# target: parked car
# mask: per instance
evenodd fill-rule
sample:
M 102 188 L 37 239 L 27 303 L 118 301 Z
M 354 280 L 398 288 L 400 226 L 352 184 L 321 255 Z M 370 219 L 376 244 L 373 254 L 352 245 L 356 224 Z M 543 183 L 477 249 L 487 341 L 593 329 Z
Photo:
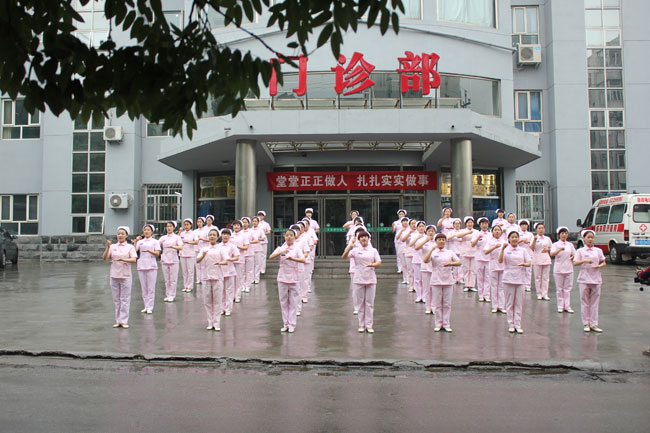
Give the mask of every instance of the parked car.
M 18 261 L 18 247 L 15 241 L 16 237 L 12 235 L 7 231 L 0 227 L 0 268 L 4 268 L 9 261 L 15 265 Z
M 605 254 L 609 254 L 610 261 L 615 264 L 619 264 L 623 262 L 631 262 L 636 258 L 650 257 L 650 194 L 621 194 L 616 196 L 603 198 L 596 201 L 588 212 L 583 222 L 579 218 L 576 223 L 580 227 L 595 230 L 595 246 L 601 248 Z M 583 242 L 580 238 L 577 246 L 582 246 Z

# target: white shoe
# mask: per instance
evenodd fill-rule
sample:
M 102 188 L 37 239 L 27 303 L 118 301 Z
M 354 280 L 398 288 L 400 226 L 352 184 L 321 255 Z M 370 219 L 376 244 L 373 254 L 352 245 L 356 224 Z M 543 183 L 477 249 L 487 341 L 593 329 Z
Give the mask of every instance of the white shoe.
M 289 333 L 293 333 L 295 332 L 295 328 L 290 327 L 289 329 L 288 327 L 288 331 Z
M 152 310 L 147 309 L 146 312 L 146 314 L 152 314 Z
M 448 327 L 443 327 L 444 331 L 449 332 L 447 333 L 451 333 L 453 331 L 452 328 Z
M 129 327 L 129 325 L 127 324 L 121 324 L 121 327 L 124 329 L 128 329 Z
M 484 302 L 491 303 L 491 299 L 490 298 L 486 298 L 485 297 Z
M 591 327 L 590 325 L 591 330 L 598 333 L 602 333 L 603 331 L 602 329 L 597 326 L 592 325 Z
M 310 289 L 309 288 L 307 292 L 309 293 L 312 293 L 312 290 Z
M 546 301 L 550 301 L 550 298 L 547 296 L 543 297 L 542 299 Z
M 303 298 L 302 301 L 304 303 L 308 303 L 308 299 L 307 298 Z
M 434 332 L 440 332 L 441 328 L 439 327 L 435 327 L 434 330 Z
M 365 328 L 363 327 L 359 327 L 358 330 L 358 332 L 363 333 L 365 330 Z
M 235 298 L 234 302 L 236 303 L 240 303 L 241 301 L 241 299 L 239 298 Z
M 208 326 L 207 325 L 206 330 L 211 330 L 214 328 L 212 326 Z
M 218 332 L 222 330 L 221 329 L 220 327 L 216 327 L 215 325 L 214 330 Z
M 146 313 L 147 311 L 147 309 L 145 308 L 140 311 L 142 313 Z
M 477 301 L 481 302 L 485 302 L 485 299 L 483 298 L 479 298 L 479 300 Z
M 478 292 L 478 289 L 474 287 L 473 287 L 469 289 L 471 290 L 469 291 L 474 292 Z
M 367 333 L 372 334 L 374 333 L 374 329 L 372 328 L 367 328 Z
M 522 328 L 516 328 L 516 332 L 519 334 L 523 334 L 523 332 L 524 332 Z
M 168 298 L 166 296 L 163 300 L 164 302 L 168 302 Z
M 508 330 L 508 332 L 513 333 L 515 332 L 515 328 L 513 327 L 509 327 Z
M 169 297 L 168 300 L 168 302 L 174 302 L 175 298 L 173 297 Z
M 559 313 L 563 313 L 564 310 L 560 308 L 556 311 Z
M 296 314 L 297 316 L 301 316 L 301 312 L 299 310 Z
M 464 287 L 463 290 L 463 292 L 468 292 L 470 289 L 468 287 Z
M 585 325 L 583 329 L 585 333 L 586 332 L 590 332 L 591 330 L 590 326 L 586 325 Z
M 288 327 L 282 327 L 280 330 L 280 332 L 286 332 L 288 331 Z
M 426 309 L 425 314 L 429 315 L 433 313 L 432 312 L 431 310 L 427 310 Z
M 530 288 L 526 288 L 525 291 L 527 292 L 531 292 L 532 289 Z
M 491 313 L 497 313 L 498 310 L 495 308 L 494 307 L 491 311 Z
M 225 311 L 225 316 L 230 316 L 231 314 L 231 312 L 227 311 L 226 313 Z
M 565 310 L 567 312 L 573 314 L 574 312 L 575 311 L 570 308 L 569 308 Z
M 537 296 L 537 300 L 542 300 L 543 299 L 542 296 Z
M 121 326 L 119 323 L 116 323 L 111 327 L 116 328 L 117 328 Z
M 358 310 L 354 310 L 353 313 L 353 315 L 358 315 Z

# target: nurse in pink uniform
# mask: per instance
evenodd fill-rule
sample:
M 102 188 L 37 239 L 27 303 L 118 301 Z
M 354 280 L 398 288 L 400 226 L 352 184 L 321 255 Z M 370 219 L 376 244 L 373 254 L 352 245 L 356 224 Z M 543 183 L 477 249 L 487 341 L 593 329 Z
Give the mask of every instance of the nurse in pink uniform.
M 442 210 L 442 218 L 438 219 L 437 226 L 438 232 L 442 233 L 446 235 L 449 231 L 453 229 L 453 220 L 451 217 L 453 210 L 449 207 L 444 207 Z
M 352 210 L 350 213 L 350 217 L 351 219 L 344 224 L 343 227 L 344 229 L 349 230 L 353 225 L 354 227 L 354 221 L 356 217 L 360 216 L 359 213 L 360 212 L 356 210 Z
M 530 267 L 531 263 L 531 256 L 526 249 L 519 247 L 519 235 L 517 231 L 512 229 L 507 235 L 508 243 L 502 246 L 498 259 L 499 262 L 504 264 L 504 271 L 502 280 L 504 288 L 507 319 L 509 327 L 508 331 L 512 333 L 524 334 L 521 325 L 521 318 L 523 307 L 523 298 L 526 281 L 526 277 L 525 268 Z
M 241 300 L 241 294 L 244 288 L 245 274 L 244 276 L 245 268 L 245 260 L 244 258 L 246 251 L 249 247 L 249 243 L 248 236 L 242 232 L 242 222 L 239 220 L 232 221 L 233 233 L 230 240 L 238 249 L 238 260 L 234 262 L 235 272 L 236 270 L 234 302 L 238 304 Z
M 506 243 L 502 240 L 501 225 L 494 225 L 492 228 L 492 236 L 485 245 L 485 252 L 490 258 L 488 269 L 490 281 L 492 309 L 491 312 L 496 313 L 500 311 L 505 313 L 505 297 L 502 280 L 504 269 L 504 263 L 498 261 L 501 247 Z
M 254 255 L 253 258 L 253 284 L 259 284 L 263 259 L 264 261 L 265 253 L 264 248 L 262 243 L 266 236 L 263 229 L 259 225 L 260 222 L 259 217 L 256 216 L 251 219 L 252 226 L 250 229 L 250 241 L 253 248 Z
M 205 225 L 205 217 L 198 217 L 196 221 L 197 227 L 194 231 L 197 244 L 195 247 L 195 257 L 201 250 L 201 249 L 210 244 L 207 240 L 208 234 L 204 229 Z M 196 284 L 202 284 L 202 271 L 203 265 L 195 260 L 196 266 Z
M 474 219 L 471 215 L 464 218 L 465 227 L 465 231 L 457 236 L 461 238 L 462 243 L 461 246 L 461 275 L 464 286 L 463 292 L 471 291 L 476 292 L 476 281 L 475 258 L 475 249 L 472 245 L 475 234 L 479 232 L 474 229 Z
M 506 237 L 508 232 L 509 233 L 512 229 L 513 230 L 519 231 L 520 227 L 517 223 L 516 220 L 516 214 L 512 213 L 508 213 L 506 223 L 503 225 L 502 230 L 503 228 L 503 233 L 504 241 L 507 241 Z
M 489 220 L 485 217 L 479 217 L 478 222 L 481 230 L 474 234 L 474 238 L 472 241 L 472 246 L 475 250 L 475 263 L 479 302 L 490 302 L 490 287 L 488 267 L 489 265 L 489 257 L 484 253 L 486 243 L 491 236 L 490 232 L 488 231 L 489 225 Z
M 242 217 L 241 219 L 243 227 L 242 234 L 248 241 L 249 247 L 244 254 L 244 273 L 243 292 L 249 293 L 254 277 L 254 259 L 256 251 L 255 250 L 252 233 L 250 227 L 251 223 L 251 219 L 247 217 Z
M 433 270 L 430 281 L 435 319 L 435 324 L 434 331 L 439 332 L 441 328 L 448 332 L 452 332 L 450 321 L 451 308 L 454 282 L 451 270 L 453 267 L 462 265 L 460 259 L 453 251 L 445 248 L 446 242 L 446 236 L 442 233 L 437 233 L 434 238 L 436 244 L 435 248 L 430 249 L 424 257 L 422 262 L 431 262 Z
M 269 259 L 279 258 L 279 268 L 277 277 L 278 293 L 281 306 L 283 325 L 280 331 L 293 333 L 295 331 L 297 319 L 296 318 L 298 309 L 300 302 L 300 275 L 298 267 L 299 264 L 304 264 L 305 260 L 304 252 L 301 247 L 295 243 L 296 234 L 295 230 L 289 229 L 284 233 L 285 243 L 274 250 Z
M 402 226 L 402 219 L 407 216 L 407 211 L 404 209 L 400 209 L 397 211 L 398 219 L 392 223 L 391 230 L 392 233 L 395 233 L 394 243 L 395 247 L 396 255 L 397 269 L 398 267 L 397 273 L 402 273 L 402 265 L 400 256 L 398 253 L 398 242 L 397 233 L 401 230 Z
M 416 295 L 416 303 L 424 302 L 421 268 L 422 263 L 423 251 L 415 249 L 415 245 L 418 240 L 426 237 L 425 230 L 426 226 L 426 222 L 422 221 L 418 221 L 416 225 L 416 231 L 410 235 L 408 241 L 409 249 L 413 251 L 412 261 L 414 286 Z
M 413 258 L 414 250 L 409 244 L 409 238 L 412 234 L 416 232 L 416 228 L 417 220 L 411 218 L 408 223 L 407 229 L 402 231 L 401 239 L 403 252 L 404 262 L 406 266 L 406 280 L 409 287 L 409 292 L 415 292 L 414 274 L 413 263 Z
M 180 252 L 180 260 L 183 277 L 183 292 L 192 292 L 194 281 L 195 267 L 196 247 L 198 244 L 198 239 L 195 232 L 192 229 L 192 221 L 190 218 L 186 218 L 183 222 L 183 229 L 179 234 L 183 244 L 183 248 Z
M 363 332 L 374 333 L 373 323 L 374 307 L 374 303 L 377 281 L 375 272 L 375 268 L 381 266 L 381 259 L 377 250 L 369 242 L 370 234 L 365 231 L 359 231 L 356 236 L 359 243 L 356 247 L 353 243 L 349 243 L 341 258 L 345 259 L 353 257 L 355 269 L 353 282 L 359 301 L 359 309 L 358 314 L 359 326 L 358 331 Z
M 396 250 L 397 260 L 399 261 L 401 268 L 400 272 L 402 273 L 402 284 L 408 284 L 407 278 L 406 265 L 406 260 L 404 256 L 405 251 L 404 244 L 401 240 L 402 235 L 408 230 L 408 224 L 409 220 L 407 217 L 403 217 L 400 222 L 400 226 L 397 228 L 394 241 Z
M 222 242 L 218 245 L 221 250 L 222 261 L 227 261 L 226 265 L 222 266 L 223 282 L 221 300 L 222 298 L 222 311 L 227 316 L 231 315 L 235 293 L 235 283 L 237 273 L 234 264 L 239 258 L 239 251 L 235 243 L 231 241 L 231 231 L 225 228 L 220 231 Z
M 216 243 L 219 237 L 219 231 L 214 226 L 208 233 L 209 244 L 201 249 L 196 259 L 198 263 L 204 263 L 203 285 L 204 303 L 206 312 L 208 325 L 206 329 L 210 330 L 221 331 L 220 324 L 222 310 L 223 277 L 223 267 L 229 264 L 223 254 L 224 250 Z
M 557 306 L 558 313 L 568 312 L 573 313 L 570 303 L 570 296 L 573 285 L 573 279 L 574 275 L 573 270 L 572 261 L 576 253 L 575 248 L 571 242 L 568 242 L 568 227 L 562 226 L 557 228 L 557 232 L 559 240 L 551 245 L 550 255 L 555 261 L 553 268 L 553 275 L 556 288 Z
M 168 221 L 166 225 L 167 234 L 161 237 L 159 241 L 162 251 L 161 258 L 162 270 L 165 283 L 166 293 L 165 302 L 173 302 L 176 295 L 179 270 L 179 251 L 183 249 L 183 243 L 181 237 L 174 232 L 177 226 L 176 221 Z
M 154 306 L 156 281 L 158 267 L 156 259 L 160 254 L 161 250 L 160 244 L 157 240 L 153 238 L 154 226 L 151 224 L 146 224 L 143 228 L 144 239 L 139 236 L 136 239 L 135 250 L 141 254 L 137 262 L 137 269 L 142 291 L 142 295 L 144 306 L 141 313 L 152 314 Z
M 497 216 L 492 222 L 492 227 L 499 225 L 501 228 L 503 233 L 503 229 L 508 221 L 504 218 L 505 212 L 504 210 L 500 208 L 496 210 Z
M 520 246 L 527 250 L 532 257 L 533 252 L 531 248 L 531 243 L 535 235 L 529 231 L 530 222 L 526 219 L 522 219 L 518 221 L 519 229 L 519 240 Z M 527 281 L 525 287 L 525 291 L 530 292 L 532 288 L 532 267 L 526 267 L 526 275 Z
M 459 257 L 461 257 L 462 249 L 462 238 L 460 235 L 468 232 L 461 228 L 462 223 L 459 218 L 455 218 L 452 220 L 453 228 L 446 233 L 447 239 L 447 248 L 454 252 Z M 460 267 L 452 267 L 452 276 L 453 274 L 455 284 L 461 283 L 462 279 L 460 271 Z
M 263 276 L 266 272 L 266 265 L 268 250 L 268 237 L 271 233 L 271 227 L 268 222 L 265 221 L 266 212 L 262 210 L 258 211 L 259 225 L 260 229 L 264 232 L 264 237 L 261 242 L 261 248 L 263 252 L 261 269 L 260 272 Z
M 310 219 L 311 223 L 311 226 L 317 234 L 320 232 L 320 227 L 317 221 L 312 218 L 313 214 L 313 209 L 311 208 L 306 208 L 305 211 L 305 216 Z
M 578 249 L 574 259 L 573 265 L 581 267 L 577 280 L 579 285 L 581 304 L 581 315 L 585 333 L 593 331 L 599 333 L 604 331 L 598 326 L 599 314 L 599 304 L 602 281 L 602 277 L 600 269 L 606 266 L 605 258 L 601 249 L 594 246 L 595 231 L 587 229 L 580 232 L 585 243 L 584 247 Z
M 531 248 L 533 252 L 532 257 L 532 264 L 535 282 L 536 291 L 538 300 L 544 300 L 549 301 L 548 293 L 550 276 L 551 260 L 550 253 L 552 245 L 551 239 L 545 235 L 545 225 L 541 222 L 534 225 L 536 233 L 531 242 Z
M 305 218 L 301 221 L 305 224 L 305 228 L 304 235 L 309 239 L 310 251 L 306 259 L 306 285 L 307 293 L 312 293 L 312 277 L 315 264 L 315 256 L 316 246 L 318 243 L 318 237 L 315 232 L 313 228 L 311 228 L 311 221 L 309 218 Z
M 426 263 L 422 261 L 421 267 L 423 294 L 423 301 L 426 306 L 425 314 L 432 314 L 432 298 L 430 281 L 433 269 L 430 261 Z M 425 253 L 429 251 L 436 246 L 434 239 L 436 233 L 436 229 L 434 225 L 429 225 L 425 227 L 425 237 L 418 240 L 415 245 L 416 253 L 420 253 L 423 259 Z
M 110 270 L 110 285 L 115 308 L 115 321 L 114 328 L 128 328 L 132 281 L 131 264 L 136 262 L 137 254 L 134 247 L 126 241 L 129 234 L 129 228 L 125 226 L 120 226 L 117 230 L 117 244 L 112 244 L 110 240 L 106 242 L 106 248 L 102 256 L 103 260 L 111 259 Z

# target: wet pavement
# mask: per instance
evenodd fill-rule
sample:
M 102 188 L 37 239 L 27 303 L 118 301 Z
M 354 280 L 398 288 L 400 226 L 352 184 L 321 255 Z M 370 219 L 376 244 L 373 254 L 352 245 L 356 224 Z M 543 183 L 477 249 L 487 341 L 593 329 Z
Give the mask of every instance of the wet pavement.
M 572 304 L 575 314 L 557 314 L 553 285 L 550 291 L 551 302 L 538 301 L 533 294 L 527 293 L 522 317 L 523 335 L 508 334 L 505 314 L 490 314 L 490 305 L 477 302 L 476 294 L 454 290 L 451 321 L 453 333 L 433 333 L 433 316 L 424 314 L 424 304 L 414 304 L 414 297 L 397 278 L 379 280 L 375 309 L 375 335 L 357 333 L 357 317 L 353 315 L 347 279 L 316 279 L 309 303 L 305 304 L 295 334 L 280 334 L 281 321 L 275 276 L 269 275 L 234 307 L 233 316 L 222 318 L 221 332 L 205 331 L 205 315 L 200 294 L 201 286 L 189 294 L 179 293 L 174 303 L 164 303 L 164 282 L 159 272 L 154 313 L 150 315 L 138 313 L 142 307 L 139 282 L 134 278 L 129 329 L 113 329 L 113 306 L 108 283 L 108 265 L 104 263 L 24 263 L 0 271 L 0 354 L 21 350 L 37 353 L 50 351 L 99 355 L 126 354 L 227 357 L 272 360 L 350 361 L 389 360 L 417 361 L 417 365 L 505 362 L 570 366 L 594 370 L 650 371 L 650 357 L 641 354 L 650 348 L 649 289 L 641 292 L 633 280 L 634 266 L 609 266 L 603 269 L 604 281 L 600 305 L 600 325 L 605 332 L 599 335 L 582 331 L 577 283 L 572 293 Z

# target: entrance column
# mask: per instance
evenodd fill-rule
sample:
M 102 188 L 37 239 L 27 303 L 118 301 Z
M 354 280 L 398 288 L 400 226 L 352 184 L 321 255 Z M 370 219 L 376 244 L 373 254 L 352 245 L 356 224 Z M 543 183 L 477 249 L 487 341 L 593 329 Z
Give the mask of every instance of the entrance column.
M 236 218 L 247 216 L 251 217 L 255 215 L 256 193 L 256 176 L 255 151 L 256 141 L 243 139 L 236 142 L 235 181 L 235 206 Z
M 466 216 L 471 216 L 473 211 L 472 192 L 472 144 L 470 139 L 460 138 L 451 140 L 451 168 L 452 186 L 451 191 L 453 214 L 462 219 Z

